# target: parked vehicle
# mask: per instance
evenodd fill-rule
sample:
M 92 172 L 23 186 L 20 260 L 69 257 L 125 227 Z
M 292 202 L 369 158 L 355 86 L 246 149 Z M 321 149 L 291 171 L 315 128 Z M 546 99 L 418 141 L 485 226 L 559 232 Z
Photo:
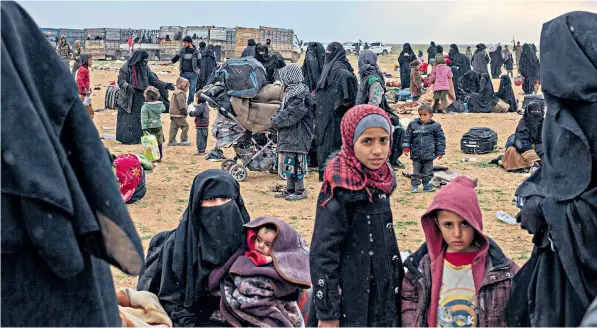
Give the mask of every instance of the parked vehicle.
M 159 41 L 159 30 L 155 29 L 121 29 L 120 34 L 120 47 L 115 53 L 115 58 L 122 58 L 120 57 L 129 58 L 135 50 L 143 50 L 147 51 L 150 60 L 159 60 L 159 54 L 160 50 Z M 132 51 L 129 43 L 131 39 L 134 43 Z
M 393 47 L 384 44 L 381 42 L 373 42 L 369 44 L 370 48 L 369 49 L 378 55 L 386 55 L 391 54 L 392 50 L 390 49 Z
M 161 26 L 159 34 L 159 59 L 165 61 L 169 61 L 177 54 L 179 50 L 182 45 L 182 38 L 183 28 L 180 26 Z
M 50 43 L 53 47 L 56 47 L 59 36 L 58 31 L 59 33 L 59 29 L 53 28 L 40 28 L 40 29 L 44 35 L 46 35 L 47 38 Z
M 347 55 L 354 53 L 355 49 L 355 48 L 357 45 L 357 43 L 360 47 L 361 52 L 363 50 L 364 42 L 358 41 L 360 42 L 347 42 L 343 43 L 343 46 L 345 50 Z
M 91 54 L 94 59 L 110 59 L 115 60 L 119 58 L 120 42 L 120 29 L 116 28 L 93 28 L 93 29 L 84 29 L 85 41 L 85 51 L 90 54 Z
M 300 46 L 297 45 L 293 42 L 294 38 L 294 31 L 291 29 L 274 28 L 261 26 L 259 29 L 239 27 L 236 28 L 236 39 L 235 56 L 240 57 L 242 52 L 247 45 L 248 39 L 253 39 L 260 43 L 265 44 L 266 40 L 270 39 L 274 51 L 280 53 L 285 60 L 288 60 L 294 63 L 300 58 L 301 52 Z

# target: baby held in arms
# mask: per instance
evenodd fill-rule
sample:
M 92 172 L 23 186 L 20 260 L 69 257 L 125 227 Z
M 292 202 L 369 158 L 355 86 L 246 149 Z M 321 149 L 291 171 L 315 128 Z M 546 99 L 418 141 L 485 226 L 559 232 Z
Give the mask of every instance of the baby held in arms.
M 277 230 L 275 225 L 271 224 L 267 224 L 256 229 L 249 229 L 247 232 L 247 243 L 248 249 L 243 256 L 249 257 L 256 266 L 261 266 L 273 263 L 271 253 L 274 240 L 277 235 Z

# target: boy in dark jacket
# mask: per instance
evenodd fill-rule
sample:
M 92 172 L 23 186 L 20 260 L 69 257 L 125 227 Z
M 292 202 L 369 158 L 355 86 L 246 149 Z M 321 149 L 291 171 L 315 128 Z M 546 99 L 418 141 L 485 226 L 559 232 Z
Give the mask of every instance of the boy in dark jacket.
M 189 116 L 195 117 L 196 136 L 197 152 L 196 156 L 200 156 L 205 155 L 207 144 L 208 133 L 209 119 L 209 107 L 205 101 L 199 102 L 198 92 L 196 93 L 194 103 L 194 110 L 189 111 Z
M 284 99 L 281 110 L 272 119 L 272 127 L 278 131 L 278 141 L 277 150 L 279 154 L 278 168 L 280 175 L 287 177 L 287 185 L 284 191 L 276 195 L 276 198 L 284 198 L 290 201 L 304 199 L 307 195 L 303 179 L 307 169 L 307 155 L 310 149 L 314 131 L 314 116 L 316 103 L 307 86 L 303 83 L 304 79 L 300 66 L 293 64 L 284 67 L 279 71 L 280 79 L 285 85 Z
M 502 327 L 506 325 L 505 307 L 509 298 L 513 278 L 519 267 L 504 254 L 498 245 L 482 232 L 482 215 L 474 187 L 474 181 L 467 177 L 461 175 L 441 189 L 421 219 L 422 226 L 426 237 L 426 243 L 405 261 L 407 272 L 402 284 L 401 297 L 402 304 L 401 319 L 403 327 L 448 327 L 457 326 L 480 327 Z
M 436 158 L 441 159 L 445 154 L 446 142 L 444 133 L 440 124 L 432 120 L 433 114 L 433 110 L 431 106 L 424 104 L 418 109 L 419 117 L 410 123 L 403 137 L 403 152 L 411 157 L 413 161 L 413 173 L 411 178 L 412 192 L 415 193 L 419 191 L 418 187 L 422 182 L 424 191 L 431 192 L 435 190 L 430 181 L 433 176 L 433 160 Z

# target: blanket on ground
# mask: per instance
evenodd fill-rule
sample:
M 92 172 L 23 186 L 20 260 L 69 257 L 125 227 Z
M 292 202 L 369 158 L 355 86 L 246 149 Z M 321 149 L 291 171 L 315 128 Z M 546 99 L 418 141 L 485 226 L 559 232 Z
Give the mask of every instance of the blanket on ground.
M 172 322 L 163 308 L 155 294 L 145 291 L 139 291 L 129 288 L 122 288 L 117 291 L 117 296 L 121 327 L 172 327 Z
M 533 163 L 536 163 L 541 161 L 534 149 L 529 150 L 523 153 L 518 153 L 515 147 L 511 146 L 506 150 L 505 154 L 502 159 L 502 164 L 503 168 L 507 171 L 512 171 L 522 169 L 526 169 L 530 168 Z

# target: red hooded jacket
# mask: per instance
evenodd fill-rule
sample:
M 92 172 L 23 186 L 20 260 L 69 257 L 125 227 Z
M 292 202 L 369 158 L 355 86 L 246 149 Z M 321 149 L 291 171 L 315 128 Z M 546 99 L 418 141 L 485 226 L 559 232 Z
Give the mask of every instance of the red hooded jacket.
M 513 277 L 518 270 L 517 265 L 505 256 L 496 244 L 483 233 L 482 220 L 482 215 L 473 181 L 469 177 L 460 176 L 441 189 L 421 219 L 422 226 L 426 237 L 426 244 L 404 262 L 409 272 L 404 280 L 401 294 L 402 302 L 402 326 L 436 326 L 439 297 L 442 280 L 446 245 L 435 221 L 438 210 L 447 210 L 455 213 L 467 221 L 477 231 L 474 243 L 478 243 L 479 250 L 472 263 L 472 273 L 477 296 L 479 300 L 479 326 L 501 326 L 505 325 L 504 309 L 507 302 Z
M 76 81 L 78 88 L 79 95 L 80 94 L 86 95 L 89 93 L 90 89 L 90 76 L 88 68 L 86 65 L 81 65 L 79 69 L 77 70 L 76 75 Z

